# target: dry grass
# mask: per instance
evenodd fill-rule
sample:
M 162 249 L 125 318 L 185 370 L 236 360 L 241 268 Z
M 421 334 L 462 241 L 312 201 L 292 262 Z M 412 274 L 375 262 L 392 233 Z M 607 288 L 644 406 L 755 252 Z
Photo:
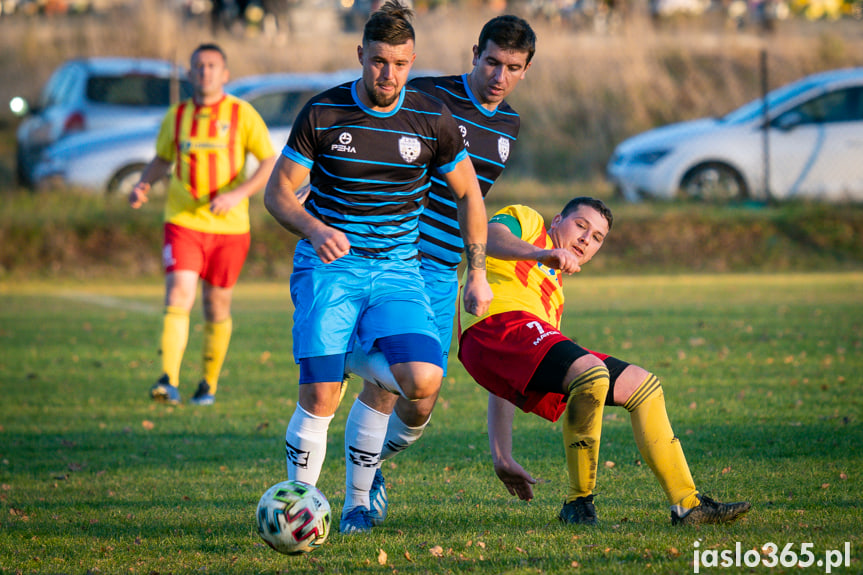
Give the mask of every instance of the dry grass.
M 644 19 L 633 16 L 609 34 L 580 30 L 533 20 L 539 39 L 537 56 L 526 80 L 510 99 L 524 119 L 522 135 L 510 174 L 547 179 L 597 179 L 617 141 L 655 125 L 690 118 L 724 113 L 759 96 L 759 53 L 767 49 L 771 88 L 813 72 L 834 67 L 863 65 L 863 36 L 855 23 L 822 24 L 786 22 L 772 36 L 730 30 L 715 19 L 652 28 Z M 96 55 L 150 56 L 184 61 L 197 43 L 213 40 L 209 26 L 186 21 L 150 2 L 140 2 L 136 8 L 104 18 L 0 20 L 0 102 L 20 94 L 34 98 L 54 67 L 70 57 Z M 360 34 L 341 32 L 337 21 L 311 10 L 294 12 L 286 32 L 275 36 L 237 32 L 220 34 L 216 39 L 226 48 L 234 76 L 285 71 L 331 70 L 356 66 L 355 48 Z M 470 49 L 483 22 L 495 13 L 486 8 L 455 8 L 451 6 L 418 15 L 418 66 L 455 74 L 470 68 Z M 13 124 L 5 108 L 0 114 L 0 126 Z

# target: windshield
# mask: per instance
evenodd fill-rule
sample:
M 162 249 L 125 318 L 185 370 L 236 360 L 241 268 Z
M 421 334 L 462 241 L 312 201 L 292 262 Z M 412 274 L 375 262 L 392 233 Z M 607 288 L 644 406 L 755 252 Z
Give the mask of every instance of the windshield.
M 775 108 L 818 86 L 823 82 L 819 79 L 810 78 L 787 85 L 768 93 L 767 98 L 768 109 Z M 746 123 L 762 116 L 763 112 L 763 100 L 759 98 L 748 103 L 724 116 L 720 121 L 730 124 L 739 124 Z
M 86 89 L 87 97 L 90 101 L 107 104 L 130 106 L 159 107 L 168 107 L 171 103 L 171 79 L 144 75 L 123 75 L 121 76 L 93 76 L 88 79 Z M 192 96 L 192 87 L 189 81 L 185 79 L 179 79 L 179 96 L 180 101 Z

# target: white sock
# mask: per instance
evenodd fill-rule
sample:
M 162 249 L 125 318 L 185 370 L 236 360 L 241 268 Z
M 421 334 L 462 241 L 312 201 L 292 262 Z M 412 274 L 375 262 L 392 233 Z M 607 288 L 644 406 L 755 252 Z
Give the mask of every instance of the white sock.
M 388 416 L 369 407 L 356 399 L 346 421 L 345 432 L 346 489 L 344 508 L 346 510 L 359 506 L 370 507 L 369 494 L 375 473 L 380 463 L 380 455 L 387 427 Z
M 381 453 L 381 461 L 386 460 L 390 458 L 409 447 L 421 437 L 429 421 L 428 420 L 420 426 L 416 427 L 407 426 L 394 411 L 390 416 L 388 422 L 385 439 Z
M 287 428 L 285 436 L 287 471 L 288 479 L 301 481 L 315 485 L 319 477 L 325 457 L 328 427 L 334 416 L 324 417 L 316 416 L 308 413 L 298 403 Z

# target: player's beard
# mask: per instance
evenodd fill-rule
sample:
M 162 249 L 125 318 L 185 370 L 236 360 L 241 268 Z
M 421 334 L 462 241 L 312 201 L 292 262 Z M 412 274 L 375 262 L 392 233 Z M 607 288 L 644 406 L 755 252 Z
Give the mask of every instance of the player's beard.
M 391 95 L 385 95 L 377 89 L 377 84 L 373 84 L 370 86 L 366 83 L 365 86 L 366 92 L 368 97 L 375 107 L 386 108 L 392 105 L 397 99 L 399 97 L 400 91 L 396 91 Z M 394 86 L 396 84 L 389 84 Z

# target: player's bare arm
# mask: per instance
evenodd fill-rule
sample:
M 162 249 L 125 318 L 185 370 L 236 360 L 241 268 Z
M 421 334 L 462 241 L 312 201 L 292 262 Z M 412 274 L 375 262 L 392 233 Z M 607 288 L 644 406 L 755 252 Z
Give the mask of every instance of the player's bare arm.
M 465 308 L 468 313 L 479 316 L 486 313 L 493 296 L 487 281 L 485 270 L 485 248 L 487 240 L 487 219 L 484 202 L 472 163 L 468 157 L 456 164 L 456 168 L 444 176 L 457 204 L 459 227 L 463 241 L 468 250 L 468 262 L 467 279 L 463 292 Z
M 565 273 L 570 274 L 580 271 L 580 266 L 575 255 L 567 250 L 558 248 L 550 249 L 539 249 L 532 244 L 514 235 L 506 225 L 496 222 L 491 222 L 488 226 L 488 255 L 497 259 L 511 261 L 537 261 L 548 267 L 560 270 Z
M 342 232 L 324 224 L 306 211 L 299 202 L 294 191 L 303 183 L 310 170 L 281 155 L 275 165 L 266 187 L 264 199 L 265 206 L 274 218 L 287 230 L 301 237 L 309 240 L 323 263 L 330 263 L 347 254 L 350 248 L 350 242 Z
M 144 168 L 139 181 L 130 193 L 129 198 L 130 206 L 135 209 L 139 208 L 148 201 L 148 194 L 152 184 L 165 176 L 168 172 L 171 166 L 171 162 L 157 156 Z
M 272 171 L 277 157 L 273 156 L 272 157 L 261 160 L 255 172 L 245 181 L 234 189 L 224 194 L 217 195 L 210 204 L 211 212 L 217 215 L 225 215 L 243 200 L 252 196 L 264 188 Z
M 532 485 L 536 483 L 535 479 L 512 458 L 512 428 L 515 406 L 506 400 L 489 393 L 488 412 L 488 433 L 491 452 L 495 473 L 504 484 L 511 495 L 518 496 L 521 500 L 530 501 L 533 497 Z

